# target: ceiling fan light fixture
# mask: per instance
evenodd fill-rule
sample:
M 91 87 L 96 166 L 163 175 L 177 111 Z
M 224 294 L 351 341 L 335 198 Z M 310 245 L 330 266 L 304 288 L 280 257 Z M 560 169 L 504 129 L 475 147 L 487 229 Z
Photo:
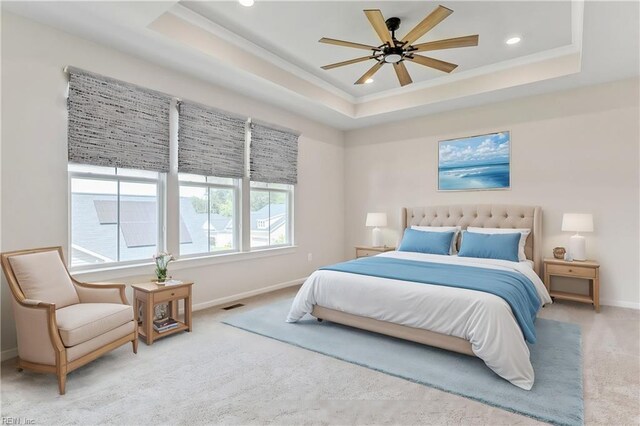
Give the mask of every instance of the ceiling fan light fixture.
M 385 56 L 384 57 L 384 62 L 389 63 L 397 63 L 401 61 L 403 57 L 402 56 L 402 55 L 394 53 L 392 53 Z
M 506 44 L 509 45 L 513 45 L 518 44 L 521 40 L 521 38 L 517 36 L 513 37 L 512 37 L 506 40 Z
M 254 5 L 254 0 L 238 0 L 238 1 L 241 5 L 246 7 L 250 7 Z
M 401 24 L 401 18 L 392 17 L 385 20 L 379 9 L 367 9 L 363 11 L 382 44 L 377 46 L 323 37 L 318 42 L 366 50 L 369 51 L 369 56 L 362 57 L 322 66 L 321 69 L 328 70 L 370 60 L 376 61 L 374 65 L 361 76 L 354 84 L 359 85 L 373 83 L 372 77 L 386 64 L 391 64 L 401 86 L 405 86 L 413 82 L 404 62 L 408 61 L 450 74 L 459 65 L 416 54 L 422 52 L 473 46 L 478 46 L 479 34 L 432 41 L 413 45 L 413 43 L 422 37 L 451 14 L 452 10 L 440 5 L 415 26 L 402 40 L 398 40 L 395 35 Z

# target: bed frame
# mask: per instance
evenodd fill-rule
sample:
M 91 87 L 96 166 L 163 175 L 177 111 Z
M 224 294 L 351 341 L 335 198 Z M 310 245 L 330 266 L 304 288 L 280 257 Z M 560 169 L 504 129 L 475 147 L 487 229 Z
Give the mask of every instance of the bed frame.
M 525 244 L 525 254 L 528 260 L 532 260 L 534 264 L 534 270 L 540 277 L 542 261 L 541 254 L 542 212 L 540 207 L 532 206 L 484 204 L 486 205 L 450 205 L 409 208 L 401 208 L 401 229 L 403 230 L 412 226 L 460 226 L 464 230 L 469 226 L 476 227 L 499 228 L 527 228 L 532 229 Z M 325 320 L 440 348 L 468 355 L 475 356 L 472 350 L 470 342 L 464 339 L 426 330 L 355 315 L 315 305 L 311 314 L 320 321 Z M 459 246 L 459 241 L 455 243 Z

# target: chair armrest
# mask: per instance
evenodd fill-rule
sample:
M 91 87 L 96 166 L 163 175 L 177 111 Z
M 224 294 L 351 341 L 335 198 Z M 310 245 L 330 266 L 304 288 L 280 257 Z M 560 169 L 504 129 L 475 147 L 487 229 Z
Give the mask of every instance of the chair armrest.
M 74 284 L 80 300 L 80 303 L 108 303 L 129 304 L 125 294 L 125 284 L 105 283 L 86 283 L 78 282 L 74 280 Z
M 65 350 L 57 328 L 55 304 L 31 299 L 18 300 L 14 299 L 14 314 L 16 326 L 18 345 L 18 354 L 21 359 L 31 362 L 49 365 L 56 365 L 56 360 L 61 352 Z

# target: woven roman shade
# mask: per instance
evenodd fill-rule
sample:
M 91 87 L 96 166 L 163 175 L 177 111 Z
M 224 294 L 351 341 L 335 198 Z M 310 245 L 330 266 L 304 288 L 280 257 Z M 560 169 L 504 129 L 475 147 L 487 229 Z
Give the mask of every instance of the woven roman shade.
M 250 165 L 250 179 L 255 182 L 289 184 L 294 185 L 297 183 L 297 175 L 298 135 L 289 131 L 281 130 L 259 124 L 253 124 L 251 134 Z
M 171 97 L 165 94 L 68 66 L 69 78 L 68 117 L 68 162 L 101 166 L 168 172 L 170 165 L 170 140 L 169 117 Z
M 182 173 L 190 173 L 199 175 L 229 178 L 242 178 L 244 174 L 245 136 L 246 119 L 242 119 L 212 108 L 191 102 L 180 102 L 179 121 L 178 171 Z

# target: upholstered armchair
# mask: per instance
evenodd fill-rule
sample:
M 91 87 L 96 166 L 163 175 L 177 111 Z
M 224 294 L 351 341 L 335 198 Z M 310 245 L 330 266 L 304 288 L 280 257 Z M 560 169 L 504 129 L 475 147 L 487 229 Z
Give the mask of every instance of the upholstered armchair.
M 67 374 L 108 352 L 128 342 L 132 342 L 133 352 L 137 354 L 137 326 L 132 308 L 127 302 L 124 284 L 91 284 L 78 282 L 71 276 L 66 268 L 61 247 L 7 252 L 0 255 L 2 267 L 14 298 L 13 304 L 18 346 L 18 370 L 27 369 L 38 372 L 53 373 L 57 375 L 60 394 L 64 394 Z

